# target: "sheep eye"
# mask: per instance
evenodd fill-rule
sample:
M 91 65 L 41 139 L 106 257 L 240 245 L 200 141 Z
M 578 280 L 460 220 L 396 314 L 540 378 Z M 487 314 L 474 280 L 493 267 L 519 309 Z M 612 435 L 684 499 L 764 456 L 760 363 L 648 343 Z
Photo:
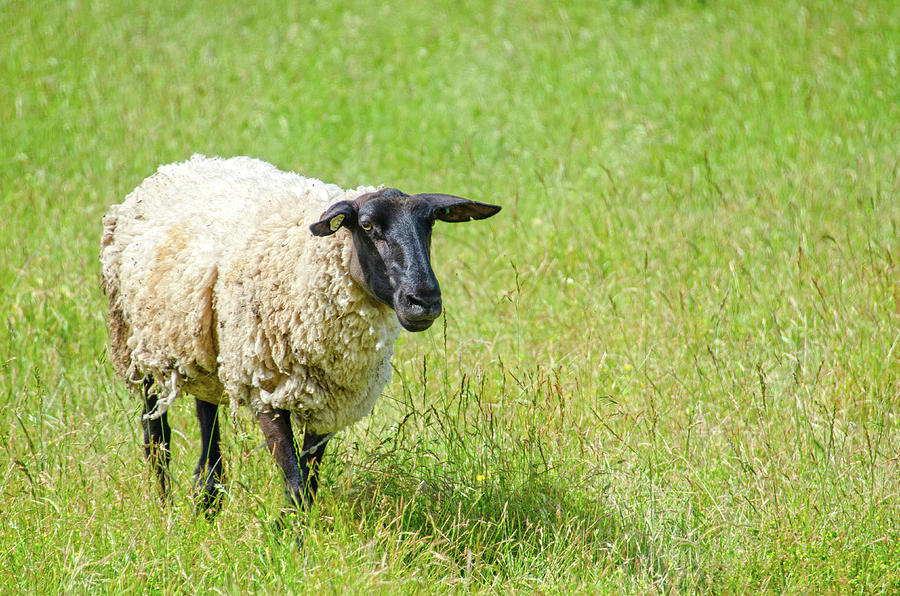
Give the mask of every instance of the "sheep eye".
M 368 231 L 369 231 L 373 228 L 372 227 L 371 223 L 365 222 L 366 223 L 361 223 L 360 226 L 363 230 Z

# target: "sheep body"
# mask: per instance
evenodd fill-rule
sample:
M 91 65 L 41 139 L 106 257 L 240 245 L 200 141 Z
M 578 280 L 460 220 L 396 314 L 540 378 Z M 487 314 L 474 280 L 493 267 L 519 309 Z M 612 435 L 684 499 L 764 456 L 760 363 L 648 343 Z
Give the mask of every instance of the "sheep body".
M 262 161 L 246 158 L 217 159 L 197 155 L 185 162 L 163 166 L 105 215 L 101 254 L 102 284 L 110 303 L 110 356 L 119 375 L 135 381 L 148 374 L 168 390 L 152 416 L 159 417 L 183 390 L 211 403 L 246 404 L 256 412 L 269 407 L 289 410 L 306 428 L 319 433 L 336 432 L 368 414 L 390 377 L 390 359 L 400 326 L 393 311 L 371 297 L 349 277 L 352 242 L 348 233 L 316 238 L 307 229 L 330 204 L 376 190 L 372 186 L 348 190 L 280 170 Z

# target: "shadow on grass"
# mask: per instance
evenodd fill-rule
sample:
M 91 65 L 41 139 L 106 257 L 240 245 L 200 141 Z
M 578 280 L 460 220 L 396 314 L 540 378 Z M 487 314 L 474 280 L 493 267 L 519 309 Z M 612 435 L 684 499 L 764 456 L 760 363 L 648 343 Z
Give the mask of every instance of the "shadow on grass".
M 369 429 L 377 443 L 350 465 L 336 499 L 350 505 L 350 511 L 364 529 L 374 532 L 389 523 L 391 536 L 401 535 L 415 545 L 408 556 L 415 558 L 424 548 L 445 559 L 455 574 L 491 584 L 497 576 L 515 581 L 523 575 L 568 578 L 574 585 L 621 571 L 641 582 L 660 585 L 669 582 L 669 564 L 643 528 L 643 516 L 610 497 L 611 477 L 605 462 L 591 458 L 591 431 L 586 429 L 558 375 L 539 369 L 512 374 L 501 365 L 491 375 L 461 376 L 454 388 L 449 382 L 430 382 L 426 358 L 421 365 L 403 375 L 403 391 L 397 400 L 405 414 L 402 420 L 389 428 Z
M 668 566 L 650 539 L 626 519 L 603 497 L 590 498 L 551 470 L 523 475 L 515 470 L 502 471 L 487 478 L 476 474 L 470 481 L 451 478 L 442 472 L 453 468 L 450 464 L 431 460 L 427 467 L 422 465 L 421 453 L 395 451 L 370 456 L 365 465 L 356 469 L 351 480 L 336 498 L 349 503 L 353 515 L 364 527 L 388 524 L 394 534 L 404 535 L 412 542 L 419 541 L 422 549 L 438 550 L 460 576 L 490 583 L 498 576 L 503 579 L 516 579 L 522 568 L 534 567 L 534 561 L 551 562 L 555 568 L 544 568 L 545 573 L 565 572 L 571 582 L 597 576 L 598 568 L 613 573 L 620 568 L 629 575 L 639 576 L 652 583 L 664 583 L 668 575 Z M 415 558 L 419 552 L 414 548 L 408 557 Z

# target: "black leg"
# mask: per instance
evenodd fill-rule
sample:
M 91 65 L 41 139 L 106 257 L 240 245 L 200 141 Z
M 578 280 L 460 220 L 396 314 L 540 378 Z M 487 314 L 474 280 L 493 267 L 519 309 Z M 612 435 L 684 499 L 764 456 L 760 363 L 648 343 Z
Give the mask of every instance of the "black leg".
M 304 506 L 303 491 L 303 474 L 298 464 L 298 457 L 291 424 L 290 414 L 287 410 L 277 409 L 270 409 L 262 412 L 257 416 L 269 450 L 281 469 L 285 480 L 285 495 L 290 505 L 295 508 Z
M 304 484 L 310 505 L 315 497 L 318 486 L 318 481 L 317 474 L 319 465 L 324 454 L 325 448 L 332 435 L 320 435 L 308 430 L 305 432 L 300 461 L 300 466 L 305 478 Z
M 170 457 L 170 450 L 171 430 L 165 413 L 157 419 L 151 420 L 146 418 L 146 415 L 154 410 L 158 400 L 158 396 L 153 390 L 153 380 L 149 377 L 145 377 L 142 389 L 144 405 L 143 409 L 142 422 L 144 433 L 144 448 L 146 456 L 159 481 L 162 498 L 166 500 L 168 496 L 168 469 Z
M 292 427 L 290 413 L 286 410 L 272 409 L 259 413 L 259 421 L 269 449 L 282 471 L 285 479 L 285 492 L 288 502 L 295 508 L 303 509 L 311 505 L 317 489 L 317 470 L 330 435 L 319 435 L 309 432 L 305 434 L 302 453 L 298 455 Z
M 218 405 L 195 399 L 196 405 L 196 414 L 199 422 L 201 434 L 201 454 L 195 472 L 195 484 L 197 492 L 197 506 L 209 515 L 215 514 L 219 508 L 223 475 L 222 455 L 220 449 L 220 434 L 218 418 Z

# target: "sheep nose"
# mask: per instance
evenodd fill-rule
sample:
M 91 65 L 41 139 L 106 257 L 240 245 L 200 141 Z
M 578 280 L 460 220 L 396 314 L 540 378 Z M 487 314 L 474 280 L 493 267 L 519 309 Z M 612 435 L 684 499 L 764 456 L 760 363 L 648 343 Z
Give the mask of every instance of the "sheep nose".
M 409 310 L 408 318 L 418 320 L 432 320 L 437 318 L 441 314 L 442 310 L 441 295 L 439 291 L 432 288 L 420 288 L 405 295 L 404 298 Z

